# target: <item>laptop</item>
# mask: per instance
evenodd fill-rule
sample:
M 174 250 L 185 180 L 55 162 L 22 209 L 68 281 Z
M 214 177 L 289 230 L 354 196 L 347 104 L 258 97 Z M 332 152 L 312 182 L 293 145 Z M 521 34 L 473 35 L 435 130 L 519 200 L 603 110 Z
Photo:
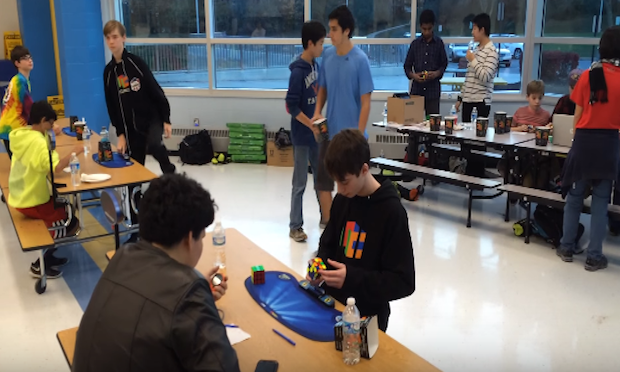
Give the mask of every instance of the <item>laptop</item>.
M 555 114 L 553 117 L 553 145 L 563 146 L 568 147 L 572 147 L 572 145 L 574 134 L 574 116 L 568 115 Z

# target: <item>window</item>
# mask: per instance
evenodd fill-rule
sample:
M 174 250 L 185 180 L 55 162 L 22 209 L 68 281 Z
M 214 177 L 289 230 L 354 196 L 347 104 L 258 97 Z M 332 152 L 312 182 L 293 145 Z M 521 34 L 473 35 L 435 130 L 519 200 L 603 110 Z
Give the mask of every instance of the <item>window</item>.
M 544 27 L 544 36 L 599 37 L 606 28 L 616 25 L 620 25 L 620 3 L 616 0 L 546 0 L 545 6 Z
M 598 45 L 572 45 L 542 44 L 541 51 L 540 78 L 545 82 L 547 94 L 569 94 L 568 79 L 570 71 L 577 68 L 586 70 L 590 67 L 592 63 L 599 60 Z
M 213 0 L 213 17 L 215 37 L 265 37 L 272 38 L 277 37 L 299 38 L 302 25 L 304 21 L 304 0 Z
M 213 54 L 215 70 L 215 88 L 232 89 L 244 88 L 257 89 L 287 89 L 290 74 L 289 65 L 302 53 L 303 49 L 301 45 L 258 45 L 236 44 L 218 44 L 213 46 Z
M 520 57 L 519 50 L 523 50 L 523 43 L 496 43 L 496 47 L 500 47 L 500 64 L 496 78 L 495 91 L 517 91 L 521 89 L 523 62 L 522 58 L 514 58 Z M 465 58 L 468 48 L 468 44 L 450 44 L 446 46 L 449 64 L 444 75 L 444 79 L 442 83 L 442 90 L 447 92 L 460 90 L 460 84 L 449 84 L 448 82 L 457 78 L 463 79 L 466 75 L 468 62 Z
M 162 87 L 179 87 L 208 88 L 207 48 L 205 44 L 127 44 L 126 49 L 145 60 L 159 83 Z
M 128 37 L 141 38 L 176 38 L 205 37 L 205 9 L 204 0 L 120 0 L 120 11 L 122 22 L 126 28 Z
M 470 36 L 472 27 L 471 21 L 477 14 L 486 13 L 490 15 L 491 19 L 491 34 L 520 35 L 525 35 L 525 27 L 527 0 L 462 0 L 458 1 L 450 0 L 417 0 L 417 10 L 418 18 L 423 10 L 428 9 L 433 10 L 437 19 L 435 29 L 438 35 L 445 37 L 448 36 Z
M 411 0 L 385 0 L 381 1 L 371 0 L 346 1 L 357 23 L 353 35 L 357 37 L 374 38 L 411 38 Z M 329 15 L 335 8 L 346 3 L 341 0 L 311 0 L 311 13 L 312 19 L 323 22 L 327 28 Z
M 356 46 L 365 52 L 369 59 L 375 90 L 383 90 L 397 92 L 407 92 L 409 81 L 405 74 L 403 66 L 409 48 L 409 44 L 373 44 L 371 45 L 365 44 Z

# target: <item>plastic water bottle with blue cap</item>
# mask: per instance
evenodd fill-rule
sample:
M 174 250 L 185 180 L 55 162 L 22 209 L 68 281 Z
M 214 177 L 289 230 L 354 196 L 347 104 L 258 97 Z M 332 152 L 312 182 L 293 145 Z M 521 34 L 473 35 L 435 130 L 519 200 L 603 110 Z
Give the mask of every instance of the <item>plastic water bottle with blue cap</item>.
M 478 116 L 478 111 L 476 107 L 474 107 L 471 114 L 471 122 L 473 127 L 475 127 Z
M 386 126 L 387 126 L 388 121 L 387 119 L 388 115 L 388 111 L 387 102 L 384 104 L 383 117 L 383 125 Z
M 70 165 L 71 177 L 71 181 L 73 186 L 76 187 L 80 186 L 81 182 L 80 165 L 78 158 L 75 152 L 74 151 L 71 155 Z
M 82 118 L 82 120 L 85 124 L 83 131 L 82 138 L 83 138 L 84 152 L 85 156 L 88 156 L 91 152 L 91 131 L 86 124 L 86 122 L 84 118 Z

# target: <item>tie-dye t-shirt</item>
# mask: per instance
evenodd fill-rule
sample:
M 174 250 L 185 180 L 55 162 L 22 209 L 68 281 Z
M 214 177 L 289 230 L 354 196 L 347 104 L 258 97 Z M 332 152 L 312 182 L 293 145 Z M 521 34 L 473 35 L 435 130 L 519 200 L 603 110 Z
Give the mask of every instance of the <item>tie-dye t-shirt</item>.
M 8 140 L 10 132 L 14 129 L 28 125 L 30 112 L 33 101 L 31 95 L 31 88 L 29 80 L 23 74 L 19 73 L 12 78 L 2 101 L 2 111 L 0 115 L 0 139 Z

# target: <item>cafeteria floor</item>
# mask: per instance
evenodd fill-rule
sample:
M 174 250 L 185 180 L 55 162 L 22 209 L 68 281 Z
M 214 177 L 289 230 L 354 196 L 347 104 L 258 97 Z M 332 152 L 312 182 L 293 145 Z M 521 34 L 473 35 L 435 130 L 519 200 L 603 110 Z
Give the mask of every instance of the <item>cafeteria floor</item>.
M 408 298 L 393 302 L 388 334 L 444 371 L 617 371 L 620 360 L 617 343 L 620 326 L 620 252 L 617 238 L 607 237 L 604 248 L 610 264 L 607 269 L 593 273 L 583 270 L 585 255 L 578 256 L 572 264 L 563 263 L 549 246 L 536 237 L 529 246 L 513 235 L 511 225 L 503 220 L 505 198 L 474 202 L 473 228 L 465 228 L 466 190 L 444 185 L 428 186 L 423 197 L 415 203 L 402 201 L 408 215 L 415 255 L 416 292 Z M 22 253 L 5 207 L 0 209 L 0 280 L 2 284 L 0 312 L 0 371 L 69 371 L 55 337 L 57 331 L 77 326 L 97 280 L 105 266 L 104 252 L 114 247 L 112 239 L 61 248 L 58 255 L 70 257 L 71 263 L 65 268 L 63 278 L 51 281 L 45 294 L 37 295 L 28 271 L 30 262 L 36 259 L 36 253 Z M 309 180 L 304 206 L 308 243 L 295 243 L 288 236 L 288 229 L 292 168 L 280 168 L 257 165 L 228 164 L 223 166 L 177 167 L 203 184 L 212 194 L 220 210 L 224 227 L 234 227 L 296 272 L 302 274 L 318 243 L 320 235 L 318 206 Z M 109 229 L 99 208 L 88 212 L 84 221 L 88 229 Z M 512 220 L 524 217 L 524 210 L 514 206 Z M 159 173 L 157 163 L 149 156 L 146 167 Z M 581 243 L 587 243 L 589 233 L 589 227 Z M 584 216 L 581 221 L 588 226 L 590 218 Z M 235 247 L 229 246 L 227 254 L 234 254 Z

